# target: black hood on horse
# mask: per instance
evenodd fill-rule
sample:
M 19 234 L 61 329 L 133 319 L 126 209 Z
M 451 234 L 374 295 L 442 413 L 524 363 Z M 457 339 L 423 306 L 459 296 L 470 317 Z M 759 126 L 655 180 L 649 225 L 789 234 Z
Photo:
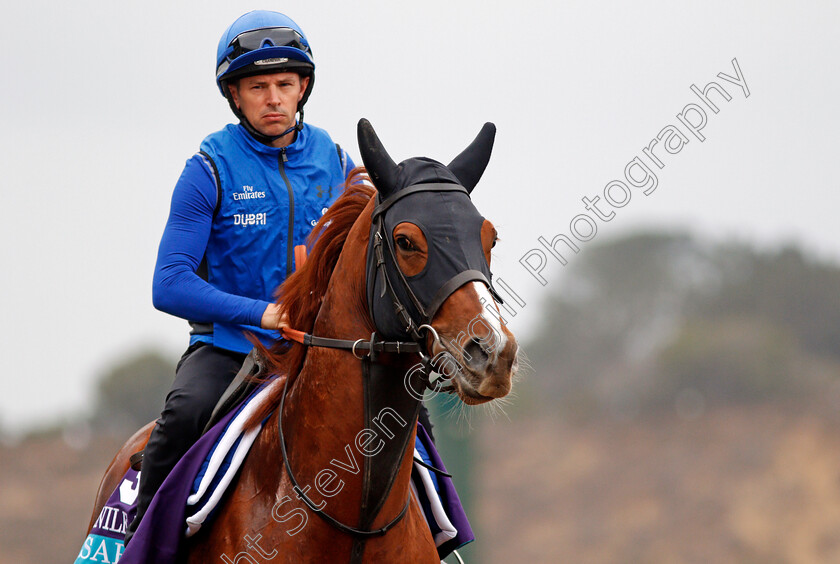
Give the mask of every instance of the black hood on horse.
M 407 159 L 398 165 L 391 159 L 368 121 L 363 119 L 358 124 L 359 145 L 363 162 L 378 193 L 371 226 L 371 241 L 367 259 L 367 294 L 370 314 L 380 334 L 387 339 L 419 339 L 418 326 L 430 323 L 440 305 L 458 288 L 471 281 L 481 281 L 494 293 L 491 284 L 492 276 L 482 247 L 481 230 L 484 220 L 472 203 L 469 195 L 483 173 L 489 161 L 495 134 L 495 125 L 487 123 L 473 142 L 447 166 L 425 157 Z M 393 232 L 396 226 L 404 222 L 412 223 L 421 230 L 428 244 L 427 262 L 422 271 L 413 276 L 404 276 L 396 263 Z M 390 294 L 391 300 L 384 300 L 386 293 Z

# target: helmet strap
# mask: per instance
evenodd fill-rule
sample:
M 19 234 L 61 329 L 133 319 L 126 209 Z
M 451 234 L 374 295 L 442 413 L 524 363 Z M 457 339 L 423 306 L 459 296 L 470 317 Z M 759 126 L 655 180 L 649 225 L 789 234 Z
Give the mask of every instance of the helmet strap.
M 297 123 L 280 134 L 273 136 L 268 136 L 256 130 L 244 116 L 240 116 L 240 122 L 249 134 L 259 142 L 269 146 L 271 146 L 273 142 L 293 132 L 295 139 L 298 131 L 303 128 Z

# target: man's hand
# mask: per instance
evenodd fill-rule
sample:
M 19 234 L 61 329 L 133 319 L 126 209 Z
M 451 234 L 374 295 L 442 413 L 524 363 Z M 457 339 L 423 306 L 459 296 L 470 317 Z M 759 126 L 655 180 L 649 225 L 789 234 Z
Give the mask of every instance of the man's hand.
M 261 329 L 279 330 L 283 326 L 288 326 L 288 316 L 286 312 L 280 305 L 274 303 L 268 305 L 261 318 Z

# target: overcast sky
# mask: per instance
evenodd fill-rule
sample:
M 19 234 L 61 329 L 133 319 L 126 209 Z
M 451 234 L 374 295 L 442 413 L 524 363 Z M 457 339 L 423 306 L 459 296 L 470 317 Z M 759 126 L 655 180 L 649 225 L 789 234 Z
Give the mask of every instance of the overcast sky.
M 715 238 L 735 237 L 765 246 L 793 240 L 827 259 L 840 260 L 836 135 L 840 124 L 838 64 L 840 11 L 834 2 L 761 2 L 529 2 L 458 1 L 392 2 L 287 2 L 257 6 L 250 2 L 109 2 L 6 2 L 3 21 L 0 157 L 4 218 L 0 226 L 2 261 L 0 427 L 15 430 L 88 407 L 96 378 L 112 363 L 149 346 L 175 354 L 187 346 L 187 323 L 152 309 L 151 275 L 173 185 L 203 137 L 233 119 L 214 82 L 215 50 L 222 31 L 240 14 L 256 7 L 283 10 L 303 27 L 313 47 L 318 76 L 305 119 L 328 130 L 359 161 L 354 128 L 360 116 L 371 120 L 395 160 L 423 155 L 447 162 L 471 140 L 486 120 L 498 126 L 494 156 L 473 197 L 480 210 L 497 225 L 502 238 L 492 268 L 528 303 L 510 323 L 515 333 L 526 334 L 540 315 L 538 302 L 551 292 L 561 291 L 561 266 L 549 256 L 544 288 L 518 262 L 539 239 L 570 232 L 570 221 L 586 210 L 581 198 L 599 196 L 610 181 L 624 178 L 624 169 L 668 124 L 684 128 L 677 116 L 687 104 L 702 104 L 689 87 L 717 81 L 732 98 L 728 102 L 712 93 L 720 112 L 707 112 L 702 142 L 692 134 L 677 154 L 662 153 L 655 192 L 632 188 L 632 199 L 608 222 L 596 220 L 596 240 L 614 237 L 641 226 L 687 228 Z M 750 92 L 717 77 L 719 72 L 735 77 L 735 57 Z

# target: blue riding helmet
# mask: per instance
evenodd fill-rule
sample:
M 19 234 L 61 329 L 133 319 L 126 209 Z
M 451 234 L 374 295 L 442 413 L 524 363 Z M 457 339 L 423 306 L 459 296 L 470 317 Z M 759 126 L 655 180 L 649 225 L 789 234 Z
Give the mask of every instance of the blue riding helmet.
M 227 88 L 227 82 L 243 77 L 280 72 L 295 72 L 302 77 L 309 77 L 309 83 L 297 107 L 301 115 L 298 124 L 293 128 L 298 130 L 302 127 L 304 106 L 313 88 L 315 66 L 310 46 L 302 30 L 292 19 L 277 12 L 256 9 L 241 16 L 231 24 L 223 34 L 218 44 L 216 60 L 216 81 L 221 94 L 227 99 L 232 110 L 250 132 L 261 142 L 270 142 L 288 133 L 291 129 L 280 136 L 266 137 L 252 127 L 237 109 Z

